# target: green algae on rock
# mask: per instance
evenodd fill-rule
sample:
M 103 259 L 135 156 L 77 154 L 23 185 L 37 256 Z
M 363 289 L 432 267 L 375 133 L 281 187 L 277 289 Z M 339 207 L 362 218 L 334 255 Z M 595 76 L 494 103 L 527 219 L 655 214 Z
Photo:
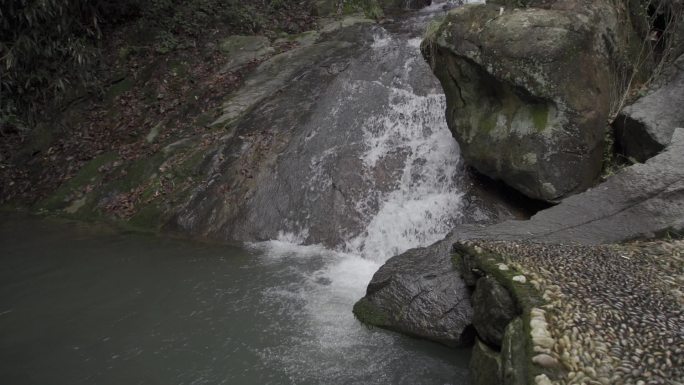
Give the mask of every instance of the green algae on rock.
M 447 123 L 459 143 L 465 160 L 483 174 L 501 180 L 531 198 L 554 201 L 582 191 L 593 185 L 601 171 L 604 141 L 614 88 L 610 80 L 616 77 L 614 61 L 633 54 L 629 41 L 637 36 L 626 14 L 604 0 L 581 6 L 579 1 L 570 1 L 561 6 L 551 2 L 531 1 L 522 8 L 514 8 L 515 1 L 467 5 L 449 12 L 439 26 L 431 28 L 422 45 L 423 54 L 442 84 L 447 97 Z

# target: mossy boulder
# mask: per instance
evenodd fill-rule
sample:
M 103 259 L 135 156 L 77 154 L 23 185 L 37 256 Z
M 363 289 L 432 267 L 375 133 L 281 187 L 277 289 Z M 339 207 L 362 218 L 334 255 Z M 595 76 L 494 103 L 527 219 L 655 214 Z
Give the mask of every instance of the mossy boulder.
M 633 46 L 628 42 L 637 38 L 624 12 L 608 1 L 584 2 L 569 0 L 565 1 L 529 1 L 521 8 L 505 7 L 495 3 L 467 5 L 451 11 L 438 27 L 432 28 L 422 45 L 423 54 L 442 84 L 447 98 L 447 122 L 467 162 L 483 174 L 503 181 L 531 198 L 554 201 L 582 191 L 593 185 L 601 171 L 606 130 L 615 88 L 617 60 L 629 55 Z

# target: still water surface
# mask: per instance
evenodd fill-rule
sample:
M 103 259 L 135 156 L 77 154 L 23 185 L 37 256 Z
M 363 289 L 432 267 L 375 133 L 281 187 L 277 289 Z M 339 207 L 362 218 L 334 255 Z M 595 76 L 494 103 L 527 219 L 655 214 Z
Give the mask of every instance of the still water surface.
M 369 329 L 356 321 L 350 311 L 354 302 L 364 294 L 365 286 L 380 263 L 314 246 L 299 246 L 277 241 L 253 245 L 246 249 L 195 243 L 113 231 L 77 223 L 2 215 L 0 228 L 0 384 L 466 384 L 468 353 L 376 329 Z

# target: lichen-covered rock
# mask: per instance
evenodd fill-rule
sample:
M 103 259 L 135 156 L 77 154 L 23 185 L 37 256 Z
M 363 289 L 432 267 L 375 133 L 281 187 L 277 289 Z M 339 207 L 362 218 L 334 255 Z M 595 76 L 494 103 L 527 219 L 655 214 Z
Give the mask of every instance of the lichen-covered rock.
M 625 13 L 607 1 L 558 0 L 554 1 L 528 1 L 529 8 L 502 7 L 494 3 L 469 5 L 452 10 L 440 25 L 432 30 L 423 43 L 423 54 L 442 84 L 447 96 L 447 121 L 452 132 L 459 142 L 464 158 L 481 173 L 503 181 L 530 197 L 550 201 L 556 201 L 590 187 L 600 173 L 606 124 L 610 112 L 614 73 L 613 62 L 618 55 L 630 50 L 626 37 L 634 35 L 630 23 L 624 23 Z
M 470 300 L 470 292 L 459 276 L 448 254 L 451 242 L 445 240 L 427 248 L 414 249 L 392 258 L 376 272 L 368 286 L 367 295 L 354 306 L 354 313 L 362 322 L 415 336 L 432 340 L 451 346 L 462 346 L 471 341 L 466 332 L 468 326 L 471 322 L 473 311 Z
M 474 385 L 502 385 L 502 380 L 501 369 L 502 365 L 500 355 L 478 339 L 473 350 L 470 363 L 471 383 Z
M 472 297 L 472 301 L 474 310 L 473 323 L 480 339 L 493 346 L 501 347 L 505 331 L 508 325 L 516 316 L 517 312 L 515 302 L 508 291 L 493 278 L 489 277 L 483 277 L 478 280 Z
M 623 109 L 614 122 L 616 133 L 616 141 L 624 155 L 633 158 L 638 161 L 643 162 L 663 150 L 670 142 L 675 128 L 684 126 L 684 73 L 684 54 L 668 68 L 660 87 L 656 88 L 650 93 Z

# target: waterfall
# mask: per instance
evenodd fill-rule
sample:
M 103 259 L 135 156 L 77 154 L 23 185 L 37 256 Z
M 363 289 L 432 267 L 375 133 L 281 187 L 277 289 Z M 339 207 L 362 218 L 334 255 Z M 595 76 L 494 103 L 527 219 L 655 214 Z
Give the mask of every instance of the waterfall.
M 313 205 L 302 205 L 303 215 L 297 226 L 282 230 L 277 239 L 251 245 L 261 252 L 264 263 L 281 263 L 301 276 L 301 281 L 285 287 L 275 287 L 263 293 L 266 303 L 297 300 L 302 306 L 294 312 L 310 331 L 310 335 L 293 339 L 290 344 L 263 352 L 264 361 L 274 360 L 300 374 L 303 370 L 311 377 L 323 382 L 390 383 L 391 379 L 370 379 L 373 373 L 401 353 L 394 347 L 396 335 L 370 332 L 356 321 L 351 312 L 352 304 L 363 295 L 367 283 L 379 266 L 392 256 L 414 247 L 425 246 L 441 239 L 461 218 L 463 192 L 461 186 L 463 170 L 458 147 L 445 122 L 445 97 L 419 52 L 420 37 L 394 34 L 376 26 L 367 58 L 342 76 L 329 110 L 323 114 L 326 124 L 315 124 L 304 140 L 307 148 L 314 148 L 311 154 L 303 150 L 296 155 L 306 156 L 307 182 L 305 197 Z M 340 188 L 335 171 L 351 157 L 354 165 L 355 188 L 344 191 L 341 198 L 354 201 L 345 206 L 361 224 L 357 229 L 343 233 L 343 243 L 333 249 L 318 245 L 304 245 L 315 228 L 309 225 L 320 209 L 314 204 L 331 189 Z M 342 356 L 357 363 L 360 372 L 355 380 L 348 380 L 338 367 L 321 368 L 310 364 L 325 356 Z M 378 76 L 368 76 L 370 62 L 382 71 Z M 335 135 L 334 144 L 320 150 L 319 145 Z M 364 100 L 380 103 L 380 107 L 371 108 Z M 386 356 L 377 356 L 377 350 L 386 351 Z M 422 358 L 402 357 L 410 361 Z M 432 361 L 429 365 L 444 365 Z M 427 21 L 418 17 L 418 23 Z

